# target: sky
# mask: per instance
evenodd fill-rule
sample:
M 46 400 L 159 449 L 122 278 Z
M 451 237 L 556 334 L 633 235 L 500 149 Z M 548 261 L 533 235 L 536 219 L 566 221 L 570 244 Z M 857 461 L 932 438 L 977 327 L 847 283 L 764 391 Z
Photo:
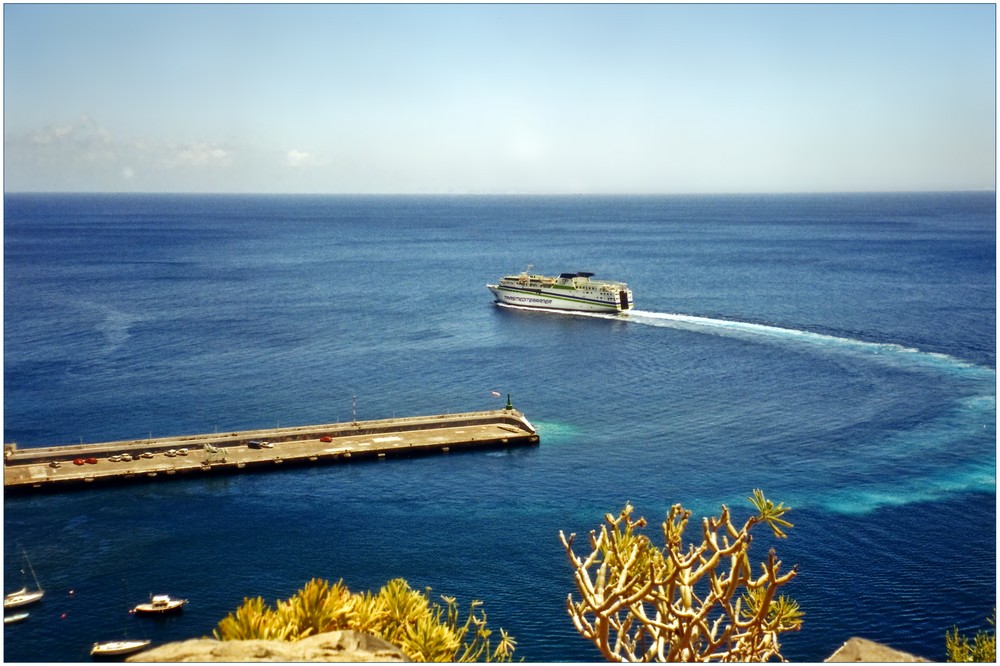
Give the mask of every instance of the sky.
M 994 190 L 996 179 L 996 8 L 990 4 L 5 4 L 3 8 L 4 191 L 445 194 L 577 194 Z

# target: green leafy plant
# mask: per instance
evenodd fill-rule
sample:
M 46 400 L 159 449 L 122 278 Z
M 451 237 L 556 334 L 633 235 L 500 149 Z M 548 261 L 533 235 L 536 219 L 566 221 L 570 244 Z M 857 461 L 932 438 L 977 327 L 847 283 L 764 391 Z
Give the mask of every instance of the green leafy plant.
M 759 489 L 748 499 L 757 511 L 739 529 L 732 523 L 728 508 L 723 505 L 720 516 L 702 519 L 701 542 L 684 545 L 684 536 L 691 514 L 679 504 L 672 506 L 662 526 L 664 546 L 659 549 L 643 532 L 645 518 L 632 519 L 633 507 L 627 503 L 617 518 L 608 513 L 599 532 L 590 532 L 590 554 L 580 558 L 572 548 L 575 535 L 559 534 L 572 566 L 580 600 L 568 595 L 567 608 L 580 635 L 595 643 L 605 659 L 615 661 L 764 661 L 781 657 L 778 634 L 800 629 L 803 615 L 796 601 L 775 593 L 797 575 L 796 568 L 781 574 L 781 564 L 772 548 L 759 576 L 753 576 L 749 558 L 752 528 L 764 522 L 779 539 L 792 524 L 783 517 L 791 509 L 767 500 Z
M 487 619 L 479 601 L 473 601 L 464 623 L 455 598 L 442 597 L 445 606 L 431 602 L 428 595 L 412 589 L 404 579 L 392 579 L 375 594 L 368 592 L 353 595 L 340 580 L 334 586 L 321 579 L 313 579 L 288 600 L 276 602 L 275 608 L 266 605 L 261 597 L 247 598 L 238 609 L 219 622 L 212 634 L 219 640 L 237 640 L 260 639 L 294 641 L 319 633 L 340 629 L 361 631 L 378 636 L 398 646 L 413 661 L 432 662 L 511 661 L 517 642 L 502 629 L 497 647 L 491 647 L 492 631 L 487 628 Z
M 947 662 L 963 662 L 996 663 L 996 636 L 995 632 L 996 618 L 996 608 L 991 618 L 986 619 L 993 628 L 992 632 L 984 630 L 978 632 L 971 641 L 967 636 L 959 634 L 957 626 L 953 628 L 951 632 L 947 633 L 946 638 Z

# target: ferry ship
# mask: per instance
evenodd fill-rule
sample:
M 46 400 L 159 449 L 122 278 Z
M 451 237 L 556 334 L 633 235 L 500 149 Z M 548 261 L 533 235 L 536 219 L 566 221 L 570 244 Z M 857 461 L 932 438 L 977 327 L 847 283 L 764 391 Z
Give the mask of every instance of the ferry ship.
M 497 303 L 521 307 L 580 312 L 597 312 L 617 314 L 625 314 L 633 308 L 633 295 L 627 284 L 623 282 L 590 279 L 595 274 L 589 272 L 563 273 L 557 277 L 530 274 L 523 272 L 519 274 L 504 277 L 496 284 L 486 285 L 494 295 Z

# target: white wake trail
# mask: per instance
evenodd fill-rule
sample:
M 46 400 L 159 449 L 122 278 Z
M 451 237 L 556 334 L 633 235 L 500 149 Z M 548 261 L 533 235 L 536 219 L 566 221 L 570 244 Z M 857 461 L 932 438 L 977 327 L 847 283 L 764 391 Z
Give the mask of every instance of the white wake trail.
M 949 448 L 954 442 L 979 438 L 995 429 L 996 405 L 996 369 L 937 352 L 929 352 L 895 343 L 868 341 L 791 328 L 682 314 L 633 310 L 625 315 L 548 311 L 552 314 L 610 320 L 634 325 L 660 327 L 745 340 L 749 342 L 806 348 L 818 354 L 851 356 L 869 362 L 951 378 L 967 384 L 950 411 L 911 428 L 894 433 L 881 441 L 868 443 L 868 450 L 874 453 L 873 463 L 888 463 L 894 456 L 903 460 L 917 450 L 924 456 L 940 454 L 947 461 Z M 951 465 L 943 465 L 933 473 L 892 480 L 887 484 L 870 483 L 844 488 L 817 489 L 815 493 L 806 493 L 795 499 L 797 507 L 814 504 L 836 513 L 862 514 L 884 507 L 923 501 L 935 501 L 957 492 L 972 491 L 995 492 L 996 479 L 994 450 L 985 450 L 982 457 Z M 507 306 L 519 310 L 538 310 Z
M 958 398 L 952 410 L 912 429 L 898 432 L 872 447 L 887 459 L 895 455 L 903 465 L 907 456 L 921 450 L 924 455 L 945 454 L 953 442 L 978 437 L 980 432 L 995 428 L 996 402 L 996 371 L 992 368 L 965 361 L 943 353 L 927 352 L 898 344 L 865 341 L 800 330 L 736 321 L 667 313 L 632 311 L 627 318 L 635 324 L 668 327 L 702 333 L 742 338 L 753 341 L 807 346 L 817 352 L 856 355 L 870 362 L 886 364 L 904 369 L 926 371 L 966 382 L 971 394 Z M 885 506 L 896 506 L 922 501 L 936 501 L 957 492 L 970 491 L 995 492 L 996 482 L 995 460 L 991 451 L 986 450 L 982 458 L 957 465 L 943 465 L 935 473 L 894 481 L 888 485 L 864 484 L 855 487 L 823 490 L 810 497 L 797 498 L 799 505 L 814 503 L 833 513 L 863 514 Z
M 663 327 L 756 341 L 772 341 L 782 343 L 795 343 L 833 352 L 853 351 L 880 361 L 911 367 L 924 367 L 933 369 L 956 371 L 969 378 L 996 383 L 995 369 L 965 361 L 943 353 L 924 351 L 895 343 L 873 342 L 796 329 L 733 320 L 703 317 L 686 314 L 633 310 L 626 314 L 575 312 L 537 308 L 529 308 L 497 303 L 502 307 L 520 311 L 541 312 L 566 316 L 629 322 L 642 325 Z
M 765 339 L 789 343 L 795 343 L 833 351 L 851 351 L 889 362 L 902 363 L 911 367 L 918 366 L 945 370 L 958 371 L 972 378 L 995 381 L 995 370 L 937 352 L 928 352 L 894 343 L 873 342 L 807 331 L 732 320 L 709 318 L 690 315 L 633 310 L 624 318 L 643 325 L 658 326 L 753 340 Z

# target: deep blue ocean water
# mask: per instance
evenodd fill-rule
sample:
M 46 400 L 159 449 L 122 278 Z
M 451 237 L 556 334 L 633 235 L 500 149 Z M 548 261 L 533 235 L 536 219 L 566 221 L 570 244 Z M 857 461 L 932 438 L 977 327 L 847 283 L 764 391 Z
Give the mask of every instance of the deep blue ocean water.
M 540 447 L 119 487 L 4 500 L 4 587 L 20 587 L 21 547 L 48 593 L 23 624 L 4 626 L 4 661 L 87 661 L 90 643 L 130 634 L 161 642 L 205 635 L 247 595 L 286 599 L 312 577 L 342 580 L 354 591 L 375 590 L 394 576 L 466 603 L 482 599 L 491 627 L 508 629 L 526 661 L 599 661 L 597 650 L 575 633 L 564 605 L 574 586 L 558 530 L 584 535 L 629 501 L 656 526 L 677 501 L 701 517 L 726 504 L 743 521 L 753 488 L 793 507 L 788 540 L 758 534 L 751 554 L 760 562 L 771 546 L 801 573 L 784 591 L 799 601 L 806 616 L 802 632 L 784 635 L 783 654 L 792 661 L 821 661 L 851 636 L 865 636 L 939 661 L 946 631 L 983 629 L 996 604 L 996 214 L 994 193 L 921 194 L 614 197 L 403 197 L 96 195 L 6 195 L 4 215 L 4 441 L 28 447 L 339 421 L 377 418 L 499 408 L 507 395 L 541 431 Z M 631 284 L 637 307 L 627 320 L 521 311 L 496 306 L 484 284 L 529 266 L 542 273 L 586 270 Z M 162 622 L 129 618 L 125 611 L 153 591 L 190 598 L 185 614 Z

